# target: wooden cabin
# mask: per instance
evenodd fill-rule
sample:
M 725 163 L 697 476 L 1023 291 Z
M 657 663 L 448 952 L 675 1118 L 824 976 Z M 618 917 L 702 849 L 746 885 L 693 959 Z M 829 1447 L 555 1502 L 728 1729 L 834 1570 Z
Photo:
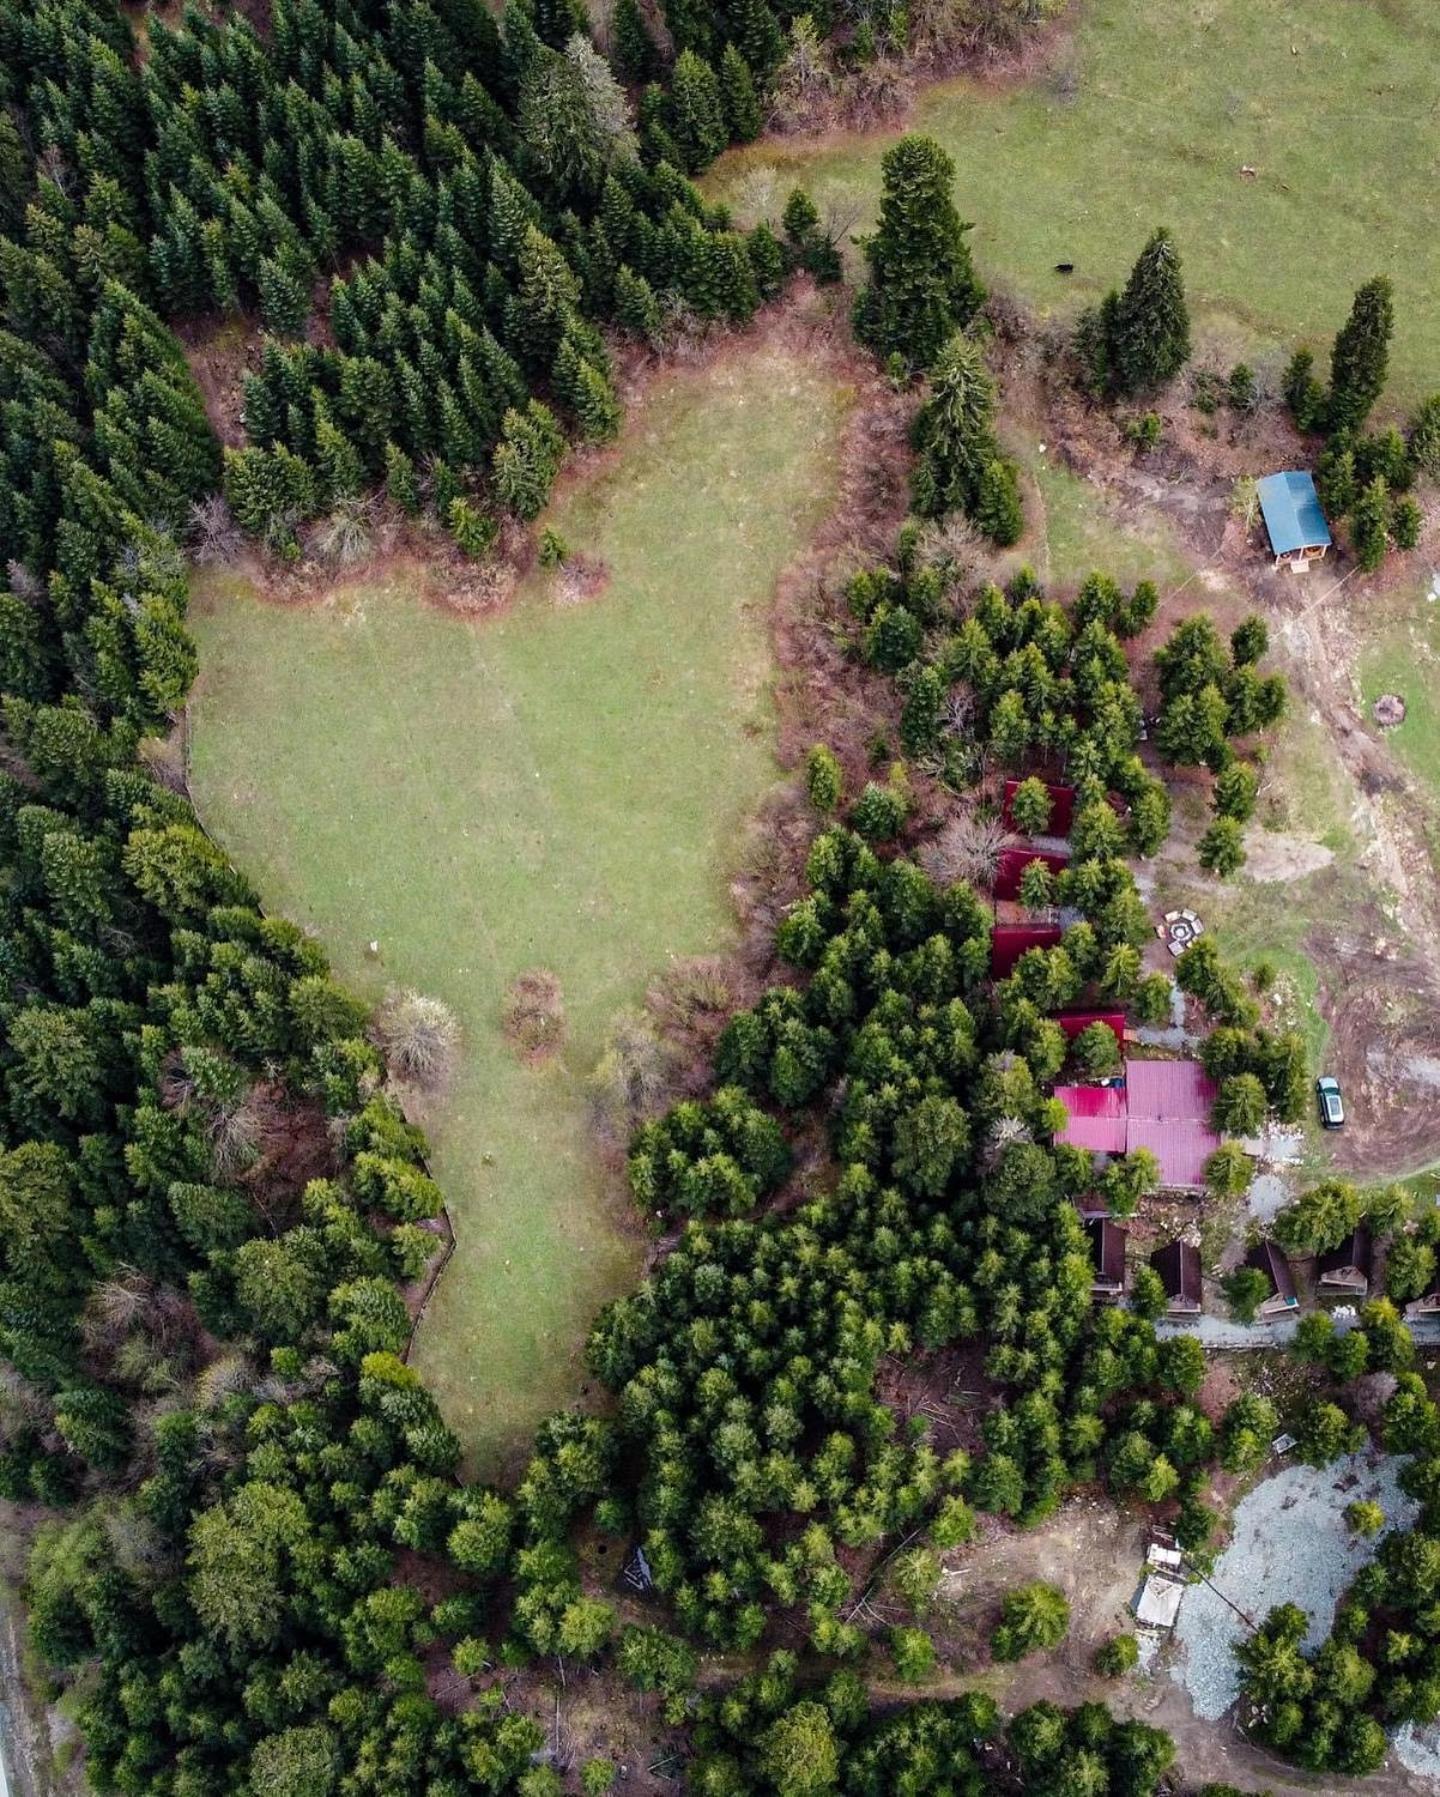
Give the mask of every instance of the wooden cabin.
M 1160 1275 L 1168 1297 L 1167 1314 L 1173 1317 L 1198 1315 L 1201 1311 L 1202 1285 L 1200 1251 L 1195 1245 L 1176 1240 L 1150 1255 L 1150 1265 Z
M 1257 1314 L 1266 1321 L 1299 1310 L 1291 1269 L 1285 1255 L 1274 1242 L 1267 1239 L 1257 1244 L 1246 1257 L 1245 1265 L 1254 1267 L 1264 1274 L 1271 1286 L 1271 1295 L 1259 1305 Z
M 1129 1233 L 1107 1217 L 1092 1219 L 1086 1226 L 1090 1241 L 1093 1267 L 1092 1298 L 1101 1302 L 1114 1302 L 1124 1296 L 1126 1280 L 1126 1245 Z
M 1317 1257 L 1317 1292 L 1321 1297 L 1336 1296 L 1365 1300 L 1369 1294 L 1373 1257 L 1373 1246 L 1370 1231 L 1362 1222 L 1348 1237 L 1333 1250 Z

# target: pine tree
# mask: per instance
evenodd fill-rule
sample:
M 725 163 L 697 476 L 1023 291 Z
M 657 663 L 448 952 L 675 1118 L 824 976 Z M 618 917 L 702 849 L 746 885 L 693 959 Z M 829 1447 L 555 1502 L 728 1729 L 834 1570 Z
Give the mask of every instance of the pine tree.
M 334 421 L 324 400 L 317 394 L 315 404 L 315 426 L 316 458 L 322 486 L 329 503 L 358 496 L 364 477 L 360 456 L 346 434 Z
M 660 305 L 653 289 L 645 278 L 622 263 L 615 276 L 615 316 L 621 328 L 653 344 L 659 339 L 662 323 Z
M 715 48 L 715 10 L 703 0 L 662 0 L 665 25 L 677 51 L 682 54 L 689 51 L 702 58 L 708 58 Z
M 930 138 L 908 135 L 886 154 L 882 164 L 883 191 L 878 228 L 863 246 L 871 277 L 856 303 L 856 334 L 882 357 L 898 356 L 909 369 L 928 369 L 954 332 L 976 315 L 985 293 L 974 272 L 965 235 L 971 227 L 960 220 L 953 203 L 954 164 Z
M 498 533 L 497 522 L 464 496 L 458 496 L 451 500 L 446 517 L 448 527 L 457 545 L 465 556 L 477 558 L 486 554 L 493 545 Z
M 784 250 L 767 223 L 762 219 L 748 235 L 747 248 L 757 287 L 762 300 L 769 299 L 778 293 L 783 283 L 786 267 Z
M 548 499 L 564 448 L 564 438 L 553 416 L 541 402 L 531 401 L 524 413 L 513 408 L 505 414 L 501 439 L 492 456 L 492 474 L 497 496 L 507 509 L 527 523 L 539 514 Z
M 938 517 L 957 509 L 971 514 L 978 503 L 987 466 L 998 458 L 993 429 L 995 390 L 978 343 L 963 333 L 954 333 L 934 361 L 930 395 L 915 421 L 915 444 L 919 454 L 912 481 L 912 506 L 921 517 Z
M 766 0 L 736 0 L 727 11 L 734 40 L 759 85 L 767 84 L 784 59 L 786 47 L 784 33 L 774 11 Z
M 420 509 L 419 485 L 414 463 L 410 456 L 391 440 L 385 446 L 385 480 L 386 492 L 391 501 L 409 516 L 416 516 Z
M 1390 516 L 1390 496 L 1387 484 L 1382 476 L 1377 476 L 1360 491 L 1355 502 L 1351 519 L 1352 542 L 1357 561 L 1363 571 L 1372 572 L 1379 568 L 1386 554 Z
M 298 334 L 303 328 L 310 311 L 310 296 L 303 283 L 280 262 L 273 259 L 265 259 L 260 266 L 258 282 L 262 317 L 267 329 L 286 335 Z
M 639 86 L 653 79 L 659 72 L 658 52 L 638 0 L 617 0 L 611 19 L 611 61 L 621 79 L 632 85 Z
M 1109 347 L 1110 379 L 1115 390 L 1128 396 L 1153 391 L 1174 378 L 1190 356 L 1190 328 L 1181 275 L 1180 259 L 1170 232 L 1162 227 L 1156 230 L 1140 255 L 1114 309 L 1113 328 Z
M 550 364 L 570 318 L 579 310 L 580 285 L 558 246 L 536 226 L 528 226 L 518 254 L 519 287 L 506 309 L 506 340 L 524 363 L 541 370 Z
M 973 515 L 975 524 L 1000 547 L 1010 547 L 1019 540 L 1024 528 L 1023 511 L 1016 464 L 1007 458 L 992 458 L 984 465 Z
M 712 66 L 690 48 L 682 51 L 674 66 L 666 108 L 666 121 L 669 132 L 681 154 L 685 171 L 693 173 L 705 168 L 725 148 L 728 140 L 719 82 Z
M 1332 430 L 1358 430 L 1384 389 L 1388 367 L 1389 345 L 1394 326 L 1392 282 L 1386 277 L 1375 277 L 1357 290 L 1347 322 L 1335 339 L 1332 352 L 1331 385 L 1327 408 L 1327 425 Z
M 722 55 L 719 78 L 723 109 L 731 140 L 742 143 L 750 142 L 759 135 L 762 123 L 761 109 L 751 71 L 745 59 L 733 43 L 727 43 Z

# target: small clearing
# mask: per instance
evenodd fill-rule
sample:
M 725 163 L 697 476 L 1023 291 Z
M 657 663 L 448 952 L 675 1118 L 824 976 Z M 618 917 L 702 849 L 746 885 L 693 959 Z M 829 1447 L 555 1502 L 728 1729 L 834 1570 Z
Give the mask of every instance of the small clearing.
M 759 333 L 697 365 L 660 374 L 630 406 L 624 438 L 569 485 L 542 521 L 610 574 L 588 605 L 556 605 L 551 575 L 537 571 L 505 609 L 478 619 L 423 601 L 425 566 L 399 559 L 295 604 L 266 603 L 249 577 L 211 574 L 196 581 L 191 615 L 202 657 L 189 718 L 189 779 L 201 816 L 274 908 L 317 933 L 343 979 L 372 1000 L 397 985 L 445 999 L 462 1026 L 461 1062 L 445 1098 L 426 1107 L 436 1171 L 451 1210 L 458 1246 L 420 1326 L 414 1359 L 470 1453 L 471 1466 L 494 1473 L 512 1459 L 547 1412 L 582 1395 L 581 1348 L 598 1306 L 635 1283 L 645 1251 L 638 1220 L 591 1132 L 589 1081 L 617 1010 L 638 1003 L 671 962 L 725 949 L 734 928 L 728 881 L 736 872 L 743 827 L 776 777 L 770 602 L 779 576 L 827 512 L 839 477 L 837 448 L 850 394 L 828 368 Z M 506 999 L 517 979 L 540 969 L 557 984 L 564 1027 L 551 1004 L 543 1040 L 505 1041 Z
M 1208 1581 L 1191 1586 L 1183 1602 L 1175 1634 L 1179 1656 L 1172 1675 L 1185 1686 L 1198 1718 L 1216 1720 L 1238 1700 L 1240 1686 L 1232 1650 L 1247 1634 L 1247 1624 L 1258 1626 L 1272 1608 L 1292 1602 L 1307 1613 L 1311 1625 L 1304 1644 L 1313 1650 L 1326 1638 L 1340 1597 L 1359 1569 L 1374 1557 L 1376 1542 L 1350 1533 L 1342 1514 L 1349 1504 L 1360 1499 L 1380 1502 L 1390 1526 L 1410 1527 L 1419 1507 L 1399 1490 L 1397 1479 L 1403 1460 L 1362 1454 L 1341 1459 L 1322 1469 L 1293 1464 L 1264 1481 L 1242 1499 L 1234 1512 L 1232 1537 Z

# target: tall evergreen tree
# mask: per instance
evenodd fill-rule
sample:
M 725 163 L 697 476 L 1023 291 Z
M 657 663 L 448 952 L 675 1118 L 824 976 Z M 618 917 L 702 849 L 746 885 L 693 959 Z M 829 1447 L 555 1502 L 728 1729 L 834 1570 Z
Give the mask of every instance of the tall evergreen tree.
M 954 333 L 934 362 L 930 394 L 916 419 L 914 438 L 919 455 L 912 481 L 912 506 L 920 516 L 937 517 L 958 509 L 969 514 L 976 507 L 987 466 L 999 457 L 993 430 L 996 392 L 979 344 L 965 333 Z
M 1358 430 L 1384 389 L 1388 367 L 1389 346 L 1394 326 L 1392 282 L 1384 276 L 1368 280 L 1355 294 L 1348 320 L 1335 339 L 1332 352 L 1330 392 L 1326 420 L 1331 430 Z
M 659 55 L 652 35 L 638 0 L 617 0 L 611 19 L 610 60 L 620 78 L 631 85 L 639 86 L 653 79 L 659 71 Z
M 1109 345 L 1109 374 L 1114 390 L 1129 396 L 1153 391 L 1174 378 L 1190 356 L 1190 327 L 1181 274 L 1181 261 L 1170 231 L 1158 227 L 1142 251 L 1113 310 L 1112 332 Z
M 746 60 L 733 43 L 727 43 L 720 63 L 719 80 L 724 113 L 731 140 L 746 144 L 759 135 L 762 122 L 761 110 L 752 74 Z
M 707 166 L 726 146 L 728 138 L 720 87 L 714 68 L 693 50 L 686 49 L 678 56 L 673 72 L 666 108 L 668 130 L 682 157 L 686 170 L 695 172 Z
M 785 36 L 775 13 L 766 0 L 734 0 L 727 13 L 733 38 L 759 84 L 766 85 L 785 57 Z
M 863 245 L 871 276 L 854 310 L 857 335 L 883 357 L 897 356 L 910 369 L 928 369 L 957 328 L 971 321 L 984 299 L 984 290 L 975 274 L 965 236 L 971 227 L 960 220 L 953 201 L 954 165 L 939 145 L 926 136 L 907 136 L 886 154 L 882 164 L 883 190 L 878 229 Z

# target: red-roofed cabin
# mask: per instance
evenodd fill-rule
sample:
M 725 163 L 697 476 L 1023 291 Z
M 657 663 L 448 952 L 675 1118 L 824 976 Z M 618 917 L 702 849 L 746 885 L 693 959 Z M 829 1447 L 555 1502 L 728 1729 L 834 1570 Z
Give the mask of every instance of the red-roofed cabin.
M 1056 837 L 1068 836 L 1072 824 L 1074 807 L 1074 790 L 1071 786 L 1045 784 L 1051 803 L 1050 817 L 1045 834 Z M 1004 783 L 1003 820 L 1007 828 L 1013 830 L 1017 828 L 1012 815 L 1012 800 L 1021 782 L 1008 778 Z
M 1057 925 L 999 925 L 992 929 L 991 970 L 992 978 L 999 980 L 1008 977 L 1023 954 L 1032 948 L 1048 949 L 1060 945 L 1064 931 Z
M 1126 1027 L 1124 1013 L 1119 1011 L 1074 1011 L 1057 1013 L 1052 1020 L 1057 1023 L 1068 1041 L 1072 1040 L 1093 1024 L 1100 1023 L 1109 1027 L 1123 1049 Z
M 1069 856 L 1020 847 L 1002 850 L 995 878 L 994 891 L 996 899 L 1015 899 L 1019 897 L 1020 882 L 1024 872 L 1031 862 L 1038 860 L 1044 862 L 1057 877 L 1068 866 Z

